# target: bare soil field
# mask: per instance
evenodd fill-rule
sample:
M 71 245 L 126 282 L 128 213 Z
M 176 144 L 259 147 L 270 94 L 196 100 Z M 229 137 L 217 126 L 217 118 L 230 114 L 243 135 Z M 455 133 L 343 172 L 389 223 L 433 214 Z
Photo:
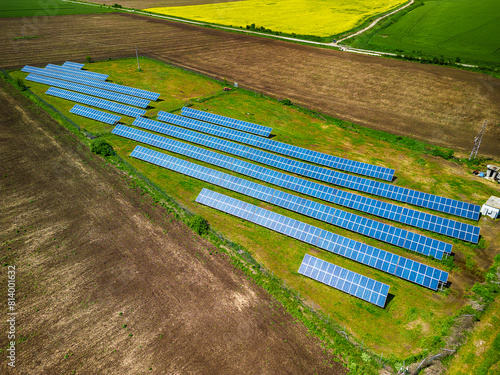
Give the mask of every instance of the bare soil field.
M 243 273 L 233 268 L 226 256 L 154 204 L 131 185 L 130 179 L 83 147 L 73 134 L 60 126 L 44 112 L 0 80 L 0 198 L 0 239 L 3 271 L 0 275 L 2 304 L 0 346 L 7 347 L 7 265 L 16 265 L 17 305 L 16 332 L 18 336 L 15 372 L 21 374 L 266 374 L 342 374 L 346 371 L 322 348 L 317 341 L 260 287 L 249 281 Z M 3 348 L 0 373 L 10 373 Z
M 469 153 L 484 119 L 490 122 L 479 153 L 499 157 L 500 123 L 500 80 L 488 76 L 455 69 L 360 55 L 312 47 L 161 20 L 141 16 L 114 13 L 110 14 L 48 17 L 26 20 L 25 32 L 38 38 L 13 40 L 19 31 L 18 19 L 0 19 L 0 43 L 3 47 L 0 65 L 5 68 L 20 68 L 25 64 L 40 65 L 68 60 L 84 61 L 86 56 L 101 59 L 133 56 L 137 45 L 143 55 L 148 55 L 210 76 L 237 82 L 242 86 L 279 98 L 286 98 L 311 109 L 368 127 L 415 138 Z

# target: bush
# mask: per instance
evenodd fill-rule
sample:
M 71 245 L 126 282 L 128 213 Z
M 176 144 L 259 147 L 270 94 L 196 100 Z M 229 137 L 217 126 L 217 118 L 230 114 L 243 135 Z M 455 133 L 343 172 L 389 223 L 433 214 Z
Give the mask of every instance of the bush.
M 207 221 L 202 217 L 200 215 L 196 215 L 190 219 L 188 224 L 190 228 L 200 235 L 204 235 L 204 234 L 208 233 L 209 227 L 209 225 Z
M 21 91 L 25 91 L 27 88 L 22 79 L 20 78 L 18 78 L 16 82 L 17 85 Z
M 91 142 L 91 151 L 96 154 L 103 156 L 108 156 L 115 155 L 115 152 L 113 148 L 108 142 L 103 139 L 99 138 L 95 139 Z
M 86 59 L 87 63 L 92 63 L 93 61 L 91 57 L 92 56 L 86 56 Z
M 293 103 L 292 104 L 291 100 L 287 99 L 283 99 L 279 101 L 280 103 L 284 105 L 291 106 Z

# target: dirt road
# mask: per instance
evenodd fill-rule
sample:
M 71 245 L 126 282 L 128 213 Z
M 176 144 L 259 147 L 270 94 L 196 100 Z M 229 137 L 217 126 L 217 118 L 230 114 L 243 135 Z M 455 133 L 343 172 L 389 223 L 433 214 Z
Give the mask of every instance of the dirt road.
M 45 113 L 0 81 L 0 243 L 3 268 L 0 277 L 2 304 L 0 346 L 7 347 L 6 291 L 7 287 L 7 264 L 16 265 L 17 305 L 16 331 L 18 336 L 15 372 L 8 369 L 4 350 L 0 364 L 0 373 L 37 374 L 260 374 L 344 374 L 344 370 L 313 338 L 262 289 L 249 280 L 209 243 L 195 235 L 183 224 L 174 220 L 161 207 L 155 206 L 131 185 L 130 179 L 92 154 Z

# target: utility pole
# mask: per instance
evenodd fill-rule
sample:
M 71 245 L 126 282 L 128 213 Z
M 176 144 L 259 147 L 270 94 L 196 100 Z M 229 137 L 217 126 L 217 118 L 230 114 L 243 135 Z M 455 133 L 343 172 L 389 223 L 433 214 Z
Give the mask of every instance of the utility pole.
M 135 48 L 136 52 L 136 55 L 138 67 L 139 72 L 141 70 L 138 57 L 138 51 L 136 46 Z
M 24 33 L 20 20 L 18 18 L 18 22 L 21 30 L 23 40 L 25 38 Z
M 478 135 L 475 139 L 474 142 L 474 146 L 472 151 L 469 157 L 469 160 L 472 160 L 476 158 L 478 150 L 484 134 L 486 127 L 487 123 L 486 119 L 483 123 L 482 127 Z

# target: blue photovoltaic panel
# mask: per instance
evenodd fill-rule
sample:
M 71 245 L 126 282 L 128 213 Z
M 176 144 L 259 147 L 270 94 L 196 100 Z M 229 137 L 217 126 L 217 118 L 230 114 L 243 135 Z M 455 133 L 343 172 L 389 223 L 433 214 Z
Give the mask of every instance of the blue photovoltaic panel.
M 226 156 L 219 156 L 232 161 L 225 164 L 225 168 L 280 186 L 333 203 L 385 218 L 394 221 L 474 243 L 478 243 L 480 227 L 478 227 L 433 215 L 387 203 L 330 187 L 279 172 Z M 242 157 L 251 157 L 247 146 L 241 145 L 235 143 L 174 126 L 143 118 L 139 118 L 134 121 L 133 125 L 181 139 Z M 274 161 L 256 157 L 253 159 L 275 167 Z M 146 137 L 151 134 L 144 132 Z
M 125 115 L 132 117 L 136 117 L 144 115 L 147 112 L 144 110 L 135 108 L 121 104 L 112 102 L 106 100 L 93 97 L 60 89 L 51 87 L 47 90 L 46 94 L 58 97 L 72 101 L 81 103 L 107 110 Z
M 428 256 L 432 256 L 438 259 L 442 259 L 444 253 L 451 253 L 452 245 L 424 236 L 385 224 L 290 194 L 199 165 L 188 162 L 185 166 L 184 174 L 261 200 L 325 222 L 355 232 Z M 174 140 L 147 133 L 124 126 L 118 126 L 111 133 L 159 147 L 209 163 L 221 166 L 221 156 L 211 151 L 206 150 Z M 150 156 L 154 156 L 154 160 L 160 160 L 166 155 L 153 150 Z M 216 174 L 219 178 L 214 182 L 211 176 Z M 230 160 L 225 159 L 224 164 L 230 164 Z
M 134 96 L 155 101 L 159 98 L 160 94 L 130 87 L 107 82 L 84 78 L 61 72 L 29 66 L 25 66 L 21 71 L 28 73 L 34 73 L 36 74 L 68 81 L 84 84 L 90 86 Z
M 61 80 L 54 78 L 41 76 L 31 73 L 26 78 L 26 80 L 66 89 L 107 99 L 126 104 L 137 106 L 143 108 L 147 108 L 150 102 L 148 100 L 114 92 L 67 81 Z
M 355 173 L 392 181 L 394 170 L 363 163 L 340 158 L 275 141 L 270 139 L 260 137 L 235 130 L 226 128 L 177 115 L 161 111 L 157 114 L 159 120 L 225 138 L 242 143 L 248 144 L 266 150 L 323 165 L 330 167 Z M 339 173 L 331 170 L 280 157 L 280 160 L 290 160 L 298 170 L 309 169 L 313 170 L 318 169 L 327 174 Z
M 213 123 L 227 127 L 233 128 L 250 133 L 256 134 L 260 136 L 269 137 L 272 130 L 272 128 L 244 121 L 222 116 L 198 110 L 187 107 L 182 107 L 182 115 Z
M 74 62 L 67 61 L 61 66 L 68 68 L 81 70 L 83 68 L 85 64 L 76 63 Z
M 359 298 L 383 308 L 385 305 L 389 290 L 389 286 L 367 277 L 353 272 L 344 268 L 322 260 L 308 254 L 306 254 L 299 268 L 298 272 L 301 274 L 339 290 Z
M 309 244 L 342 256 L 428 288 L 436 291 L 440 283 L 447 283 L 448 273 L 423 264 L 338 235 L 290 218 L 204 188 L 196 199 L 197 202 L 265 227 Z M 132 155 L 149 150 L 137 146 Z M 178 167 L 182 170 L 182 162 Z
M 475 220 L 479 219 L 480 206 L 413 190 L 385 183 L 351 175 L 281 157 L 254 149 L 249 148 L 248 158 L 255 154 L 258 158 L 272 159 L 275 167 L 332 184 L 402 202 Z M 227 138 L 237 142 L 249 144 L 256 147 L 317 163 L 320 159 L 317 152 L 299 148 L 282 143 L 233 130 L 172 114 L 160 111 L 157 116 L 159 120 L 217 136 L 223 138 Z M 301 155 L 295 150 L 304 150 Z M 328 165 L 334 168 L 343 169 L 332 165 Z M 332 156 L 326 155 L 326 157 L 334 158 Z
M 69 68 L 52 64 L 48 64 L 44 69 L 59 71 L 78 76 L 91 79 L 105 81 L 108 77 L 108 75 L 87 71 L 80 70 L 76 70 L 72 68 Z
M 102 122 L 109 124 L 114 125 L 119 121 L 120 121 L 121 117 L 117 115 L 107 113 L 97 110 L 76 104 L 75 104 L 73 108 L 69 112 L 75 114 L 96 120 Z
M 254 149 L 248 148 L 251 155 L 256 155 L 260 158 L 273 160 L 273 166 L 295 173 L 333 184 L 394 200 L 454 215 L 476 220 L 480 217 L 480 206 L 421 192 L 385 183 L 343 173 L 282 157 Z M 296 147 L 282 143 L 229 129 L 176 115 L 160 111 L 158 115 L 159 120 L 235 141 L 248 144 L 275 152 L 298 158 L 305 158 L 295 152 Z M 318 158 L 313 151 L 303 149 L 306 155 L 310 154 L 308 161 L 317 162 Z M 245 157 L 250 158 L 250 155 Z

